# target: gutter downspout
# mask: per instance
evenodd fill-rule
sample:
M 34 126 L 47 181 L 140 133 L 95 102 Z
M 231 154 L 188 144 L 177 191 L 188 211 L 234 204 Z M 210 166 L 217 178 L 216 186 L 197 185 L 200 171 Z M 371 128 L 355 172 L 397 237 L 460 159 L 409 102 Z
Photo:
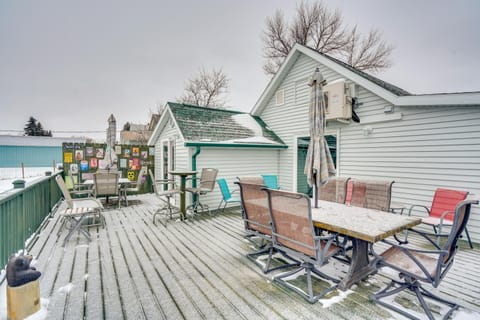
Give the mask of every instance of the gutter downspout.
M 197 157 L 201 152 L 201 148 L 200 146 L 196 146 L 196 151 L 192 156 L 192 171 L 197 171 Z M 192 186 L 194 189 L 197 185 L 196 180 L 196 173 L 192 178 Z M 195 195 L 193 195 L 193 202 L 195 203 L 197 200 L 197 196 Z

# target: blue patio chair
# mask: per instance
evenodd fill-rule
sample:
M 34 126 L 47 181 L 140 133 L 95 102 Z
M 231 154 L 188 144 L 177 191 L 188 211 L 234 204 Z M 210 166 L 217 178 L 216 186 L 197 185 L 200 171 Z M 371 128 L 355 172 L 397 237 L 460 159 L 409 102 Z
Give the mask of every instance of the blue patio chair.
M 268 188 L 277 190 L 281 188 L 279 186 L 278 183 L 278 179 L 277 175 L 262 175 L 264 181 L 264 185 Z
M 220 188 L 222 195 L 222 199 L 219 204 L 217 211 L 219 210 L 223 203 L 223 207 L 222 211 L 223 213 L 225 209 L 227 205 L 227 204 L 234 203 L 241 203 L 241 200 L 239 196 L 237 197 L 232 197 L 232 194 L 236 192 L 237 190 L 232 191 L 231 193 L 227 183 L 227 181 L 223 178 L 219 179 L 217 179 L 217 182 Z

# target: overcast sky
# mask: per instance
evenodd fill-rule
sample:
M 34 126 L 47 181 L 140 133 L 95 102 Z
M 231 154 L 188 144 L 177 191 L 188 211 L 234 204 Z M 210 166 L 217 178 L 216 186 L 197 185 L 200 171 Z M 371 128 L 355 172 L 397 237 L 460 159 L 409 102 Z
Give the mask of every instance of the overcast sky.
M 144 123 L 148 121 L 150 110 L 156 110 L 157 105 L 181 97 L 186 80 L 194 75 L 203 66 L 207 68 L 222 67 L 230 80 L 230 92 L 226 104 L 242 111 L 250 111 L 269 81 L 263 70 L 262 44 L 260 38 L 267 16 L 272 15 L 277 8 L 283 10 L 287 17 L 292 15 L 296 5 L 295 1 L 283 0 L 241 1 L 217 0 L 187 1 L 53 0 L 31 1 L 0 0 L 0 103 L 1 135 L 7 130 L 22 130 L 31 115 L 40 121 L 45 129 L 52 130 L 55 136 L 72 136 L 67 131 L 105 131 L 110 113 L 116 117 L 118 130 L 125 122 Z M 480 91 L 480 1 L 414 0 L 391 1 L 377 0 L 325 1 L 330 8 L 340 8 L 348 25 L 357 24 L 360 30 L 365 32 L 372 28 L 380 28 L 385 39 L 395 47 L 392 57 L 394 65 L 388 70 L 375 75 L 413 93 Z M 90 132 L 85 135 L 103 138 L 105 134 L 94 134 Z

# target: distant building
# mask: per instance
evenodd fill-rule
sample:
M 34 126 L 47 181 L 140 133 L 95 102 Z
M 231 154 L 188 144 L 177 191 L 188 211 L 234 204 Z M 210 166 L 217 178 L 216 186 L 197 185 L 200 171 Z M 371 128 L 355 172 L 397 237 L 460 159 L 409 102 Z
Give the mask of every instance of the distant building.
M 130 144 L 128 145 L 135 144 L 146 145 L 161 116 L 160 114 L 153 113 L 148 124 L 144 125 L 145 124 L 135 124 L 127 122 L 124 126 L 122 131 L 120 133 L 120 144 Z
M 129 145 L 133 144 L 146 145 L 152 131 L 148 131 L 148 125 L 140 124 L 134 124 L 126 123 L 123 129 L 120 133 L 120 144 L 125 144 Z
M 26 167 L 46 167 L 50 166 L 54 163 L 62 163 L 62 142 L 79 143 L 85 143 L 87 139 L 83 138 L 47 137 L 45 136 L 27 136 L 5 135 L 0 135 L 0 168 L 20 167 L 22 163 Z

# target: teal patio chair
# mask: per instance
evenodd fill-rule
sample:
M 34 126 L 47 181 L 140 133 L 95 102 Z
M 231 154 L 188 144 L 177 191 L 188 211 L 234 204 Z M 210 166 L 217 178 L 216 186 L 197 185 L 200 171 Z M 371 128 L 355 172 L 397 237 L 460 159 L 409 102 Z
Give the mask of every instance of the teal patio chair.
M 217 179 L 217 182 L 220 188 L 222 195 L 222 199 L 219 204 L 217 211 L 221 209 L 222 203 L 223 205 L 222 213 L 225 209 L 227 205 L 227 204 L 234 203 L 241 203 L 241 200 L 239 196 L 235 197 L 231 195 L 237 191 L 237 190 L 232 191 L 231 193 L 226 180 L 226 179 L 222 178 L 221 179 Z
M 277 190 L 281 188 L 279 186 L 278 183 L 278 179 L 277 175 L 262 175 L 264 181 L 264 185 L 268 188 Z

